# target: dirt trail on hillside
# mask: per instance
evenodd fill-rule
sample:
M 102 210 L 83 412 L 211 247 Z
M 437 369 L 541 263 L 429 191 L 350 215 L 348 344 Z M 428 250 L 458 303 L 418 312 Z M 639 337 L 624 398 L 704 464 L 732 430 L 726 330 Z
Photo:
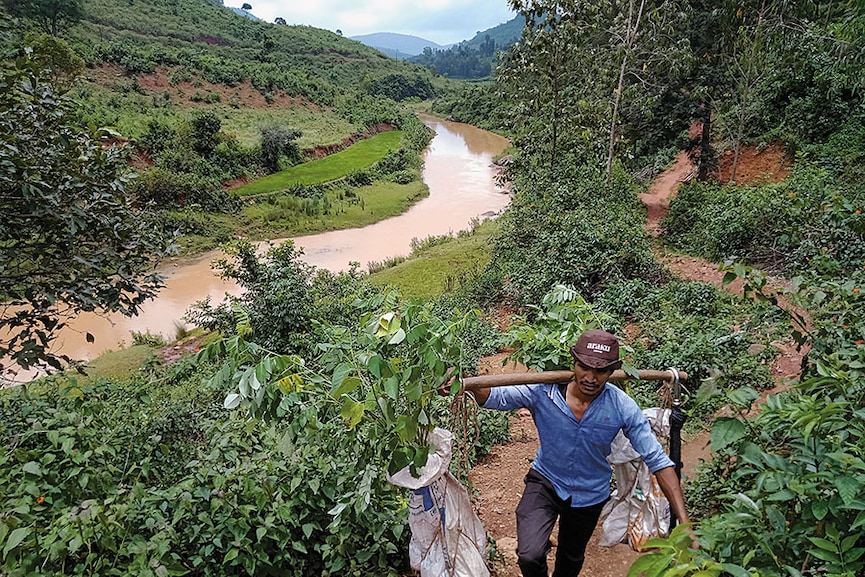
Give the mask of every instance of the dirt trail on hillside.
M 469 479 L 476 493 L 475 503 L 485 527 L 495 540 L 497 550 L 504 558 L 504 564 L 497 565 L 498 577 L 521 577 L 516 561 L 516 527 L 515 510 L 524 486 L 523 480 L 538 447 L 538 435 L 528 411 L 522 410 L 511 422 L 511 441 L 506 445 L 494 447 L 490 455 L 470 472 Z M 657 177 L 647 193 L 640 195 L 647 208 L 646 230 L 655 237 L 660 233 L 660 223 L 680 185 L 694 176 L 696 171 L 687 154 L 682 151 L 672 167 Z M 590 540 L 586 553 L 586 559 L 581 575 L 588 577 L 624 577 L 638 554 L 624 543 L 606 549 L 599 546 L 600 526 Z M 708 282 L 736 294 L 742 295 L 742 281 L 722 285 L 723 273 L 718 270 L 718 265 L 698 258 L 672 253 L 659 248 L 656 257 L 679 278 Z M 799 373 L 803 355 L 792 342 L 774 343 L 779 352 L 771 368 L 776 381 L 776 389 L 764 393 L 764 397 L 782 388 Z M 754 180 L 777 177 L 776 173 L 785 171 L 785 167 L 776 161 L 776 157 L 753 152 L 743 153 L 741 169 L 736 174 L 755 175 Z M 699 463 L 710 458 L 709 435 L 704 433 L 690 439 L 683 439 L 682 458 L 684 483 L 692 475 Z M 526 367 L 502 366 L 505 353 L 484 359 L 480 372 L 487 374 L 524 371 Z M 767 158 L 771 158 L 772 166 L 756 166 Z M 552 568 L 555 550 L 553 548 L 548 565 Z

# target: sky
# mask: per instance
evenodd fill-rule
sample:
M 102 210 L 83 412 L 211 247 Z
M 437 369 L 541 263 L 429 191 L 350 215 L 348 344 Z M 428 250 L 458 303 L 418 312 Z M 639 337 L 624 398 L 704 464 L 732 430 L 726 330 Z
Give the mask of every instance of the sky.
M 507 0 L 298 0 L 247 0 L 252 7 L 251 14 L 271 23 L 277 17 L 283 17 L 288 25 L 308 25 L 333 31 L 339 30 L 348 37 L 379 32 L 389 32 L 416 36 L 444 45 L 470 39 L 479 31 L 483 31 L 512 19 L 516 14 L 509 9 Z M 244 0 L 223 0 L 226 6 L 241 7 Z

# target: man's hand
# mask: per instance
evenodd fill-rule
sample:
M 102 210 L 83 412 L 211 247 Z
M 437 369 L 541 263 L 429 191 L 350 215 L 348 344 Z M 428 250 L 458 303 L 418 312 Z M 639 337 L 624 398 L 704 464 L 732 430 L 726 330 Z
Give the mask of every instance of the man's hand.
M 459 389 L 456 391 L 452 391 L 454 383 L 457 379 L 456 368 L 454 367 L 449 367 L 446 372 L 445 377 L 445 381 L 439 386 L 438 391 L 439 395 L 444 396 L 449 396 L 459 391 Z

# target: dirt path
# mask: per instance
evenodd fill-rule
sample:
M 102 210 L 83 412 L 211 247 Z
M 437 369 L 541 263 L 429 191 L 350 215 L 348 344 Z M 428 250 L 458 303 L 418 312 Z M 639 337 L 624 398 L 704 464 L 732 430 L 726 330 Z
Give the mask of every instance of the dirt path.
M 516 561 L 516 529 L 515 510 L 524 486 L 523 479 L 538 446 L 538 435 L 528 411 L 522 411 L 511 423 L 511 440 L 507 445 L 495 447 L 488 457 L 471 471 L 469 478 L 477 493 L 476 506 L 486 529 L 495 539 L 497 550 L 504 558 L 504 564 L 497 565 L 498 577 L 521 577 Z M 660 223 L 680 185 L 694 176 L 695 169 L 686 153 L 681 152 L 672 167 L 657 177 L 647 193 L 640 195 L 647 208 L 646 231 L 656 237 L 660 231 Z M 587 548 L 586 561 L 581 574 L 587 577 L 624 577 L 638 554 L 624 543 L 606 549 L 599 546 L 600 529 L 596 530 Z M 736 294 L 742 295 L 742 282 L 737 281 L 728 285 L 722 285 L 723 272 L 718 271 L 718 265 L 698 258 L 672 253 L 658 249 L 656 255 L 674 274 L 684 279 L 709 282 Z M 792 342 L 774 344 L 780 350 L 772 367 L 777 389 L 765 392 L 764 396 L 785 387 L 788 381 L 799 373 L 803 355 Z M 710 458 L 709 436 L 707 432 L 690 439 L 683 439 L 682 457 L 685 483 L 700 462 Z M 755 179 L 766 179 L 766 175 L 784 171 L 784 166 L 773 156 L 752 153 L 741 160 L 743 166 L 737 174 L 753 174 Z M 512 366 L 502 367 L 503 354 L 485 359 L 480 372 L 490 374 L 526 370 Z M 766 158 L 771 158 L 765 169 L 758 164 Z

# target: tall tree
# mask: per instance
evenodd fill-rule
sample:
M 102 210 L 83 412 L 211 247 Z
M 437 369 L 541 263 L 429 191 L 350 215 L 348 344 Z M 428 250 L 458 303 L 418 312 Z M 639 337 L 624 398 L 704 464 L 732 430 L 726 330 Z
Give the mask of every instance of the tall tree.
M 0 292 L 0 370 L 9 368 L 10 363 L 25 368 L 46 363 L 58 369 L 68 358 L 50 351 L 57 330 L 71 317 L 83 311 L 116 312 L 133 316 L 145 300 L 154 296 L 161 285 L 160 277 L 152 272 L 153 257 L 163 252 L 168 242 L 144 214 L 133 210 L 124 190 L 129 175 L 124 152 L 116 146 L 105 146 L 96 135 L 81 133 L 68 120 L 74 104 L 42 80 L 37 64 L 27 56 L 0 68 L 0 153 Z
M 64 26 L 78 21 L 83 15 L 82 0 L 3 0 L 10 14 L 34 20 L 46 34 L 57 36 Z

